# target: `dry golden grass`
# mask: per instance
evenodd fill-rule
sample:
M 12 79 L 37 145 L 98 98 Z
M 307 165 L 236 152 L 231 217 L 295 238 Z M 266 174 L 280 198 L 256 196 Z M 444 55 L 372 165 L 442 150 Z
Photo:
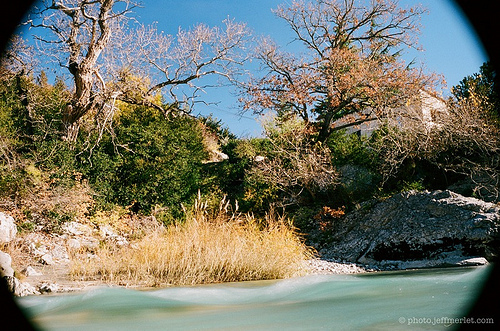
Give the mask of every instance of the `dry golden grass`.
M 172 225 L 159 231 L 155 231 L 123 248 L 101 247 L 96 253 L 97 257 L 90 259 L 75 258 L 71 272 L 74 277 L 89 279 L 99 278 L 107 283 L 149 286 L 181 285 L 285 278 L 300 275 L 302 271 L 303 261 L 312 257 L 313 251 L 304 244 L 300 236 L 284 217 L 270 215 L 259 221 L 251 215 L 228 212 L 228 203 L 223 201 L 218 211 L 208 212 L 206 205 L 197 201 L 193 209 L 187 213 L 187 221 L 181 224 Z

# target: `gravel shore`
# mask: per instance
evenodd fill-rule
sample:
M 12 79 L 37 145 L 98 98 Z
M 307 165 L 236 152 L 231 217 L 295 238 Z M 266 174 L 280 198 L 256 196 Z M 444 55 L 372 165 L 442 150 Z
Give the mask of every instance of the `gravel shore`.
M 310 274 L 349 274 L 369 272 L 374 270 L 361 265 L 349 262 L 343 262 L 327 260 L 317 259 L 312 259 L 307 261 L 307 267 L 310 271 Z

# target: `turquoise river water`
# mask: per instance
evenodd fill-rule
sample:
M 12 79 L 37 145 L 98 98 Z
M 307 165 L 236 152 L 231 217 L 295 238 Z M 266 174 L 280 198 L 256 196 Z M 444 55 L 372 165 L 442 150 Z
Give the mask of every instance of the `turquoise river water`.
M 387 272 L 352 275 L 321 275 L 275 281 L 250 282 L 186 287 L 174 287 L 144 291 L 112 287 L 99 288 L 82 293 L 23 297 L 16 300 L 33 322 L 43 330 L 263 330 L 449 330 L 458 325 L 472 303 L 491 269 L 487 267 L 434 269 L 413 271 Z

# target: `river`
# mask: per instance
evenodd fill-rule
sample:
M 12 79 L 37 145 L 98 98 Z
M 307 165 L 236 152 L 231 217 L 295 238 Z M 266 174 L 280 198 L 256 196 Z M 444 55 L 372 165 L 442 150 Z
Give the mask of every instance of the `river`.
M 19 298 L 17 301 L 33 322 L 44 330 L 217 330 L 426 330 L 447 330 L 464 322 L 458 319 L 464 317 L 492 267 L 488 266 L 471 268 L 453 268 L 343 275 L 319 275 L 275 281 L 266 281 L 168 288 L 144 291 L 113 287 L 98 288 L 84 293 L 34 296 Z

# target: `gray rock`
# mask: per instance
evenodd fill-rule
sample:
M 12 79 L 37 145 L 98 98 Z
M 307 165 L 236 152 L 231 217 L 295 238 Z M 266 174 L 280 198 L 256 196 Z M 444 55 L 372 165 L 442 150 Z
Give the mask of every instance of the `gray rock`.
M 72 222 L 67 222 L 63 224 L 62 228 L 63 232 L 67 234 L 79 236 L 80 235 L 88 235 L 92 234 L 92 228 L 88 225 L 74 221 L 70 221 Z
M 449 254 L 449 255 L 432 259 L 412 260 L 384 260 L 380 261 L 365 259 L 364 264 L 375 266 L 380 269 L 387 270 L 395 269 L 399 270 L 427 268 L 448 267 L 475 266 L 480 266 L 490 264 L 485 258 L 479 257 L 469 258 L 462 256 L 459 254 Z
M 30 295 L 40 294 L 36 289 L 36 288 L 31 285 L 27 283 L 21 282 L 16 278 L 15 277 L 5 276 L 5 279 L 8 287 L 10 291 L 14 296 L 18 296 L 20 297 Z
M 54 293 L 58 291 L 59 289 L 59 285 L 54 283 L 44 283 L 40 285 L 39 290 L 40 293 Z
M 11 266 L 12 260 L 9 254 L 0 251 L 0 275 L 3 276 L 13 277 L 14 275 L 14 271 Z
M 357 210 L 348 215 L 332 234 L 333 242 L 327 249 L 323 257 L 367 264 L 379 264 L 384 261 L 414 261 L 413 266 L 423 262 L 429 266 L 446 264 L 446 258 L 455 259 L 453 263 L 465 260 L 469 257 L 483 257 L 490 260 L 498 255 L 500 244 L 500 206 L 473 198 L 465 197 L 450 191 L 419 192 L 412 191 L 398 194 L 388 199 Z
M 122 236 L 117 234 L 112 228 L 106 225 L 100 227 L 100 231 L 102 236 L 104 237 L 106 241 L 109 241 L 119 246 L 127 245 L 129 244 L 126 238 Z
M 69 262 L 69 255 L 66 247 L 62 245 L 58 244 L 55 244 L 50 251 L 50 255 L 52 255 L 52 257 L 53 261 L 60 262 Z
M 39 272 L 32 267 L 30 266 L 28 266 L 23 272 L 27 277 L 36 276 L 41 276 L 42 274 L 43 273 Z
M 471 258 L 465 259 L 456 263 L 459 265 L 462 266 L 473 266 L 486 265 L 490 263 L 484 258 L 482 257 L 474 257 L 476 258 Z
M 11 266 L 12 259 L 9 254 L 0 251 L 0 276 L 4 278 L 6 282 L 8 288 L 10 292 L 17 296 L 25 296 L 27 295 L 38 294 L 38 291 L 34 287 L 27 283 L 20 282 L 14 275 L 14 271 Z
M 40 263 L 47 265 L 53 265 L 54 263 L 54 261 L 52 255 L 47 253 L 47 254 L 42 255 L 40 258 Z
M 17 231 L 17 227 L 15 224 L 14 218 L 11 216 L 4 213 L 0 212 L 0 244 L 3 243 L 7 243 L 14 239 L 16 235 Z
M 77 239 L 73 238 L 71 240 L 70 238 L 67 242 L 68 247 L 73 250 L 79 250 L 82 246 L 81 242 Z
M 98 248 L 99 246 L 99 240 L 95 238 L 90 238 L 90 237 L 88 238 L 80 238 L 81 247 L 92 251 Z

